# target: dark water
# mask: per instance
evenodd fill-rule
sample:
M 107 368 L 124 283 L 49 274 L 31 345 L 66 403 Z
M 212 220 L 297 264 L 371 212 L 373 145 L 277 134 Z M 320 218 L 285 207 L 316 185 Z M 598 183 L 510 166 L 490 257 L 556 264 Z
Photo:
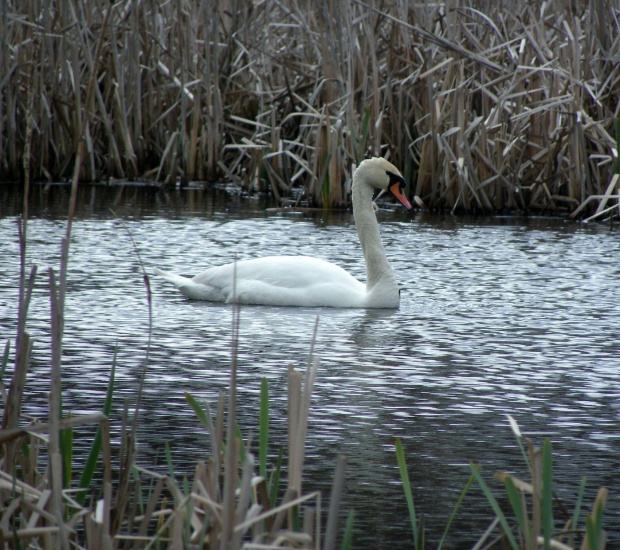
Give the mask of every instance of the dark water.
M 418 513 L 423 512 L 432 548 L 469 476 L 469 460 L 480 463 L 486 480 L 500 496 L 503 490 L 491 479 L 497 469 L 528 477 L 506 417 L 510 413 L 538 445 L 548 436 L 553 442 L 557 494 L 571 510 L 582 476 L 587 475 L 586 512 L 601 484 L 610 489 L 605 527 L 610 531 L 609 548 L 620 547 L 620 419 L 620 232 L 607 227 L 536 218 L 456 218 L 383 210 L 379 214 L 385 246 L 403 290 L 400 310 L 380 311 L 249 307 L 242 308 L 239 350 L 239 387 L 242 430 L 256 426 L 260 378 L 266 376 L 271 385 L 274 452 L 285 437 L 286 373 L 289 363 L 305 368 L 315 319 L 320 316 L 316 353 L 322 359 L 311 408 L 305 489 L 321 488 L 326 503 L 337 453 L 348 455 L 345 507 L 356 511 L 355 548 L 410 548 L 411 538 L 394 450 L 394 437 L 403 439 Z M 64 403 L 67 410 L 85 413 L 100 409 L 116 345 L 118 349 L 117 397 L 114 420 L 118 423 L 122 398 L 134 396 L 145 353 L 148 328 L 147 307 L 139 263 L 126 230 L 130 232 L 150 273 L 154 266 L 188 275 L 231 260 L 283 253 L 317 256 L 338 263 L 363 279 L 365 270 L 350 213 L 284 215 L 267 212 L 259 199 L 193 191 L 167 193 L 121 188 L 84 190 L 72 237 L 66 322 Z M 228 388 L 232 314 L 229 306 L 187 301 L 170 285 L 152 276 L 154 315 L 153 341 L 139 441 L 142 464 L 150 466 L 167 440 L 179 471 L 191 473 L 195 460 L 208 455 L 208 439 L 184 400 L 184 391 L 215 404 L 219 391 Z M 25 412 L 42 418 L 48 390 L 49 301 L 46 289 L 46 268 L 59 266 L 59 240 L 64 233 L 67 189 L 34 190 L 30 213 L 28 263 L 37 263 L 40 271 L 28 328 L 37 338 Z M 18 252 L 15 217 L 19 210 L 14 194 L 0 190 L 0 338 L 14 339 Z M 447 548 L 470 548 L 493 516 L 479 489 L 473 486 L 453 527 Z

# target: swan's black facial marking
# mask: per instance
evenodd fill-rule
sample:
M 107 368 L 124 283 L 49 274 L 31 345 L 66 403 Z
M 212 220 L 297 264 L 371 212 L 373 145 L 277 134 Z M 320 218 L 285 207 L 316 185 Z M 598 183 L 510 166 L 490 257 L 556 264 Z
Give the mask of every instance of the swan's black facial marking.
M 389 178 L 388 191 L 405 207 L 410 211 L 412 207 L 405 195 L 404 191 L 406 187 L 406 183 L 403 177 L 390 171 L 385 171 Z
M 385 171 L 389 178 L 388 190 L 394 194 L 393 190 L 396 185 L 396 189 L 402 193 L 403 189 L 406 187 L 406 183 L 403 177 L 390 171 Z

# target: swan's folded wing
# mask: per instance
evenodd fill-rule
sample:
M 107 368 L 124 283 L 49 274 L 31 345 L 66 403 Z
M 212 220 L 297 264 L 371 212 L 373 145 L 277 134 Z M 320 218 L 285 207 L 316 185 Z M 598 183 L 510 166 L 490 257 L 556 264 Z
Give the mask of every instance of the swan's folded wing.
M 235 263 L 212 268 L 198 275 L 192 279 L 194 282 L 224 288 L 231 284 L 234 278 L 239 282 L 250 281 L 260 281 L 274 286 L 286 288 L 302 288 L 319 283 L 362 284 L 340 267 L 320 259 L 302 256 L 272 256 L 268 257 L 240 261 Z
M 278 256 L 247 260 L 214 268 L 196 276 L 192 281 L 220 292 L 224 301 L 251 304 L 290 306 L 305 306 L 358 307 L 365 296 L 365 285 L 338 266 L 316 258 L 297 256 Z

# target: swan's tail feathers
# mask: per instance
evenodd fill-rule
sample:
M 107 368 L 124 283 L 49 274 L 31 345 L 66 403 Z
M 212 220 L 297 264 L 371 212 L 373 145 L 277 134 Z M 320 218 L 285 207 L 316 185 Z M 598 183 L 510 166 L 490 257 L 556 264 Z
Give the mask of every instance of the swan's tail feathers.
M 164 271 L 159 269 L 160 268 L 155 268 L 156 274 L 162 277 L 173 284 L 175 287 L 180 288 L 188 284 L 192 284 L 192 280 L 173 273 Z
M 204 285 L 196 283 L 191 279 L 155 268 L 155 273 L 173 284 L 177 288 L 189 299 L 200 300 L 209 299 L 209 295 L 208 288 Z

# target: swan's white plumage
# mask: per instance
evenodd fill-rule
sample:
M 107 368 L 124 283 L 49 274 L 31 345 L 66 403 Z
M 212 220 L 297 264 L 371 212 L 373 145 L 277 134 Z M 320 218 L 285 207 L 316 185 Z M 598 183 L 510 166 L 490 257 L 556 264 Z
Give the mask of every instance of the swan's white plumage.
M 157 273 L 171 282 L 187 297 L 191 299 L 261 305 L 277 305 L 313 307 L 324 306 L 329 303 L 335 307 L 350 307 L 352 301 L 361 301 L 366 293 L 365 285 L 338 266 L 317 258 L 298 256 L 273 256 L 242 261 L 212 268 L 191 279 L 158 270 Z
M 401 191 L 404 182 L 397 169 L 385 159 L 373 158 L 362 162 L 353 176 L 353 210 L 360 240 L 366 261 L 367 275 L 367 284 L 362 283 L 338 266 L 317 258 L 301 256 L 274 256 L 241 261 L 209 269 L 190 279 L 156 269 L 157 274 L 172 282 L 187 298 L 220 302 L 278 306 L 331 307 L 379 307 L 388 308 L 399 307 L 399 288 L 388 262 L 380 239 L 378 226 L 372 205 L 372 195 L 375 189 L 390 190 L 407 208 L 411 207 Z

